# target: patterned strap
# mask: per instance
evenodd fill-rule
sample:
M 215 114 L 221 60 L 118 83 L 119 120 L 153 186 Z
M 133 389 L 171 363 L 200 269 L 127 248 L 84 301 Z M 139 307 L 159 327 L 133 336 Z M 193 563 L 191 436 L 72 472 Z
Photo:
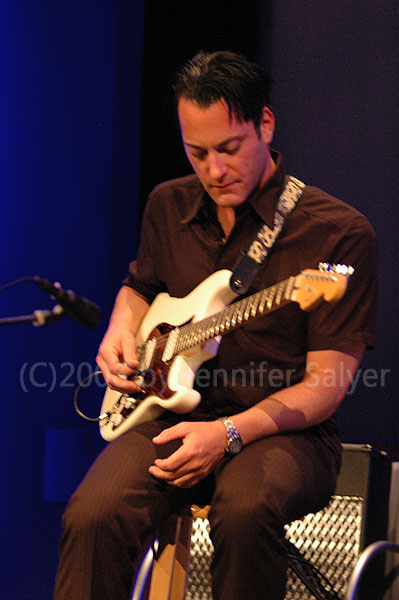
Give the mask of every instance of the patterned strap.
M 305 188 L 305 184 L 292 176 L 289 176 L 283 191 L 280 196 L 274 216 L 274 226 L 272 230 L 265 224 L 263 224 L 247 251 L 244 251 L 243 255 L 232 275 L 230 281 L 230 286 L 233 291 L 239 294 L 243 294 L 247 292 L 254 278 L 258 272 L 274 244 L 280 233 L 287 218 L 295 208 Z

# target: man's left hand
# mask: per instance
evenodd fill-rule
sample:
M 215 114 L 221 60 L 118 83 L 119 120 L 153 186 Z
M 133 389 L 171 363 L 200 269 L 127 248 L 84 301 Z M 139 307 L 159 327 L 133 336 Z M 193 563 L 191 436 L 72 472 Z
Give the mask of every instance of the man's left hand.
M 166 459 L 156 459 L 149 470 L 152 475 L 177 487 L 192 487 L 209 474 L 216 465 L 224 456 L 224 448 L 226 440 L 226 429 L 220 421 L 210 422 L 183 422 L 166 429 L 153 439 L 154 444 L 159 445 L 178 439 L 182 440 L 182 445 Z

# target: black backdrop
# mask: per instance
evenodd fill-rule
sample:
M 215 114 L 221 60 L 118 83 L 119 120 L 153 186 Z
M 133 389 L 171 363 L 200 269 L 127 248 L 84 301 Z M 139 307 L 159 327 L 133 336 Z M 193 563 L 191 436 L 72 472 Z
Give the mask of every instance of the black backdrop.
M 172 100 L 171 87 L 175 71 L 200 50 L 209 51 L 227 49 L 242 53 L 251 59 L 256 60 L 258 48 L 258 25 L 260 9 L 254 0 L 243 3 L 217 2 L 157 2 L 157 0 L 147 0 L 145 9 L 142 96 L 140 186 L 140 210 L 154 184 L 169 178 L 190 172 L 190 167 L 184 154 L 180 139 Z M 264 10 L 272 4 L 265 3 Z
M 318 186 L 356 207 L 369 218 L 378 235 L 380 247 L 380 275 L 379 344 L 364 359 L 359 377 L 338 415 L 344 441 L 366 441 L 388 448 L 395 457 L 399 438 L 399 410 L 396 394 L 398 379 L 395 320 L 398 314 L 398 282 L 392 273 L 396 271 L 392 258 L 399 252 L 396 230 L 398 212 L 396 195 L 398 148 L 398 40 L 399 7 L 393 0 L 376 3 L 371 0 L 326 4 L 311 0 L 304 2 L 272 2 L 218 3 L 206 2 L 197 7 L 192 3 L 160 3 L 151 0 L 146 3 L 141 155 L 140 178 L 140 215 L 148 193 L 156 182 L 191 171 L 180 143 L 169 94 L 174 71 L 199 50 L 233 49 L 261 62 L 270 72 L 274 81 L 272 101 L 277 120 L 274 146 L 282 152 L 288 171 L 310 184 Z

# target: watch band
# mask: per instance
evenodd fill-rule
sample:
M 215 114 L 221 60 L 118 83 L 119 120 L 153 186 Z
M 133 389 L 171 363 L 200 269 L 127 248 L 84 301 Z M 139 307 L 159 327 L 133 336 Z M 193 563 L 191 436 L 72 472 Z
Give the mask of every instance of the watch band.
M 243 443 L 240 435 L 236 427 L 230 417 L 222 417 L 218 419 L 222 422 L 226 429 L 227 433 L 227 438 L 225 448 L 225 453 L 232 455 L 238 454 L 238 452 L 242 449 Z

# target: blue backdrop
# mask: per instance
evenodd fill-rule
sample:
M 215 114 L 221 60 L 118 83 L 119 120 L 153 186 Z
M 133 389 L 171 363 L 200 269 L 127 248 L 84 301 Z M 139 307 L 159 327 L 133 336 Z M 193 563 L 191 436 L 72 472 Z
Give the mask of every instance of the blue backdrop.
M 56 551 L 64 502 L 102 444 L 95 425 L 86 424 L 73 412 L 72 395 L 76 383 L 95 369 L 95 357 L 117 289 L 135 250 L 138 175 L 141 63 L 143 15 L 141 3 L 86 0 L 84 1 L 1 2 L 0 15 L 1 112 L 0 199 L 0 285 L 24 275 L 39 275 L 73 290 L 101 305 L 104 317 L 98 329 L 88 330 L 69 318 L 39 329 L 26 324 L 1 328 L 1 364 L 3 424 L 0 442 L 2 459 L 0 527 L 2 544 L 0 591 L 1 598 L 50 598 L 56 565 Z M 53 308 L 54 302 L 30 282 L 0 293 L 0 317 L 29 314 L 36 309 Z M 104 392 L 100 382 L 84 390 L 88 411 L 97 412 Z M 120 70 L 128 64 L 124 78 Z

